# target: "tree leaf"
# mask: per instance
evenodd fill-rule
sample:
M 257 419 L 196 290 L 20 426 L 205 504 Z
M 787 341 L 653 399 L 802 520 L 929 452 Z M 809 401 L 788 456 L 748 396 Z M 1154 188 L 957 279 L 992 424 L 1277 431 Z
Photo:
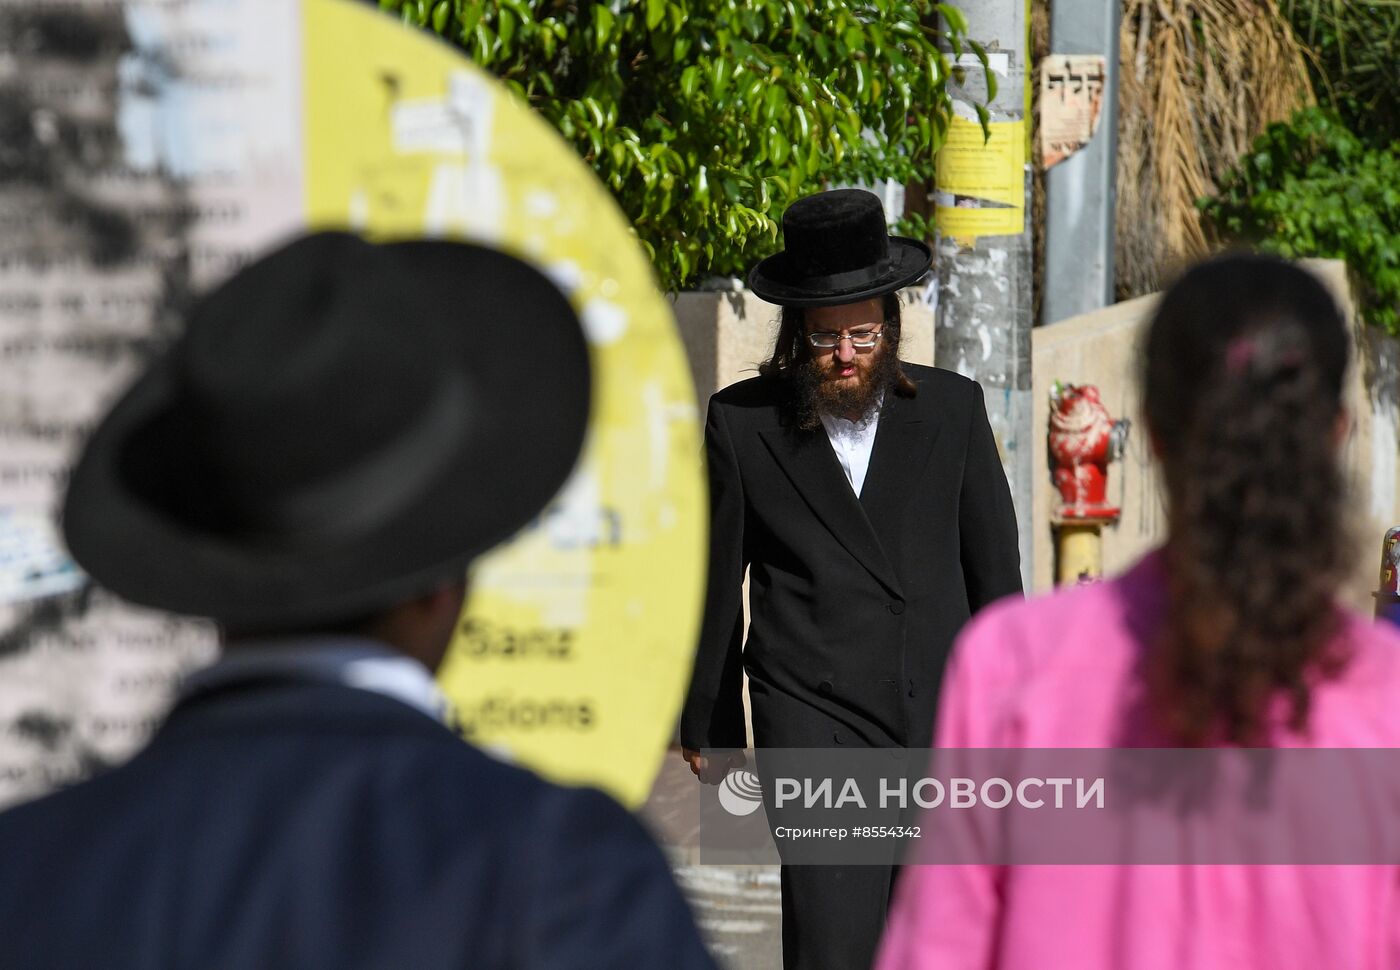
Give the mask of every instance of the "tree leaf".
M 981 65 L 985 79 L 987 90 L 987 98 L 989 102 L 995 100 L 997 92 L 997 78 L 990 66 L 989 59 L 984 47 L 979 43 L 973 40 L 969 40 L 969 44 Z
M 945 3 L 935 4 L 935 9 L 949 31 L 958 34 L 966 34 L 968 27 L 966 19 L 962 12 L 955 7 Z
M 646 25 L 648 30 L 656 30 L 666 16 L 666 0 L 646 0 Z
M 616 20 L 611 10 L 602 4 L 595 4 L 592 8 L 595 43 L 598 48 L 605 48 L 610 40 Z
M 690 65 L 681 73 L 680 82 L 680 90 L 687 101 L 693 99 L 701 81 L 701 72 L 699 67 L 695 65 Z
M 820 7 L 797 0 L 586 0 L 582 4 L 543 0 L 448 0 L 446 21 L 438 13 L 440 0 L 387 0 L 403 17 L 439 30 L 485 68 L 496 72 L 569 140 L 613 192 L 650 255 L 663 284 L 674 289 L 699 274 L 739 274 L 777 246 L 777 215 L 796 198 L 829 184 L 871 180 L 932 181 L 933 154 L 946 137 L 950 111 L 948 50 L 959 51 L 966 40 L 966 20 L 953 8 L 896 0 L 824 0 Z M 1319 238 L 1354 205 L 1340 186 L 1333 192 L 1340 211 L 1312 230 Z M 937 29 L 921 19 L 936 10 L 943 20 Z
M 775 128 L 770 131 L 770 149 L 769 156 L 772 162 L 778 166 L 784 165 L 790 155 L 791 147 L 790 143 L 780 130 Z
M 503 9 L 498 12 L 497 25 L 497 33 L 503 48 L 507 51 L 510 49 L 516 28 L 516 17 L 511 11 Z

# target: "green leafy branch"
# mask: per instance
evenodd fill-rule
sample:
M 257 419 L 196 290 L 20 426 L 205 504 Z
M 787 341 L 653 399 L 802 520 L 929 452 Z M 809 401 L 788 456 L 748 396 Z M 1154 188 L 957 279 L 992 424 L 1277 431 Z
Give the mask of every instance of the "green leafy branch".
M 1299 113 L 1287 124 L 1272 124 L 1222 183 L 1217 197 L 1202 201 L 1202 208 L 1220 230 L 1229 235 L 1259 242 L 1264 248 L 1287 257 L 1344 258 L 1360 289 L 1363 314 L 1370 323 L 1400 336 L 1400 140 L 1382 148 L 1362 141 L 1332 112 L 1314 107 Z
M 677 290 L 707 275 L 741 275 L 754 261 L 777 247 L 777 216 L 792 200 L 833 183 L 931 180 L 934 154 L 946 138 L 952 112 L 947 85 L 960 72 L 955 59 L 967 47 L 985 62 L 985 52 L 966 38 L 966 20 L 953 6 L 910 0 L 613 0 L 608 4 L 554 0 L 381 0 L 381 5 L 439 34 L 506 83 L 553 124 L 612 190 L 651 256 L 663 286 Z

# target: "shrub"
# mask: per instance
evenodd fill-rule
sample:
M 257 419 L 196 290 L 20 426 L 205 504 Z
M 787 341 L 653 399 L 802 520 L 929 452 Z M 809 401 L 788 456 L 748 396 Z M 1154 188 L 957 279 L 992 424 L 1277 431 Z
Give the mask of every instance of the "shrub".
M 1203 208 L 1219 229 L 1230 235 L 1258 241 L 1262 247 L 1286 257 L 1320 257 L 1345 259 L 1359 287 L 1365 318 L 1393 334 L 1400 335 L 1400 140 L 1382 148 L 1363 141 L 1332 111 L 1314 108 L 1298 113 L 1289 124 L 1272 124 L 1224 181 L 1216 198 L 1202 201 Z
M 833 183 L 932 180 L 933 155 L 944 139 L 952 111 L 946 86 L 965 43 L 986 64 L 981 48 L 965 40 L 966 21 L 954 7 L 915 0 L 615 0 L 607 4 L 576 0 L 380 0 L 381 5 L 459 45 L 473 61 L 500 77 L 554 125 L 611 188 L 653 261 L 663 286 L 676 290 L 706 275 L 739 275 L 760 256 L 776 248 L 776 215 L 795 199 Z M 903 231 L 926 235 L 927 226 L 904 224 Z

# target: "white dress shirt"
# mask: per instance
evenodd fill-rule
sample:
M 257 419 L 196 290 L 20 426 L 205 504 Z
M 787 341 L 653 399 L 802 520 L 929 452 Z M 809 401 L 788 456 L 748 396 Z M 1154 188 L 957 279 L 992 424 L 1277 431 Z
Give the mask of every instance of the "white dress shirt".
M 878 404 L 869 415 L 857 422 L 822 412 L 820 417 L 837 458 L 856 496 L 860 496 L 868 468 L 878 425 L 880 408 Z

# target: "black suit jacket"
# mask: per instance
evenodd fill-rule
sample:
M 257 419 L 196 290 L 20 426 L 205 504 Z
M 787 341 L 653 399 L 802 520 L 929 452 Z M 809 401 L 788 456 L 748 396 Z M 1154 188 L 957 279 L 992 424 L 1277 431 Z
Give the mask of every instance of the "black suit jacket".
M 741 693 L 742 671 L 748 670 L 755 743 L 758 747 L 928 746 L 941 674 L 954 636 L 975 609 L 1022 589 L 1014 511 L 978 384 L 949 371 L 905 363 L 905 371 L 919 388 L 915 398 L 887 394 L 861 496 L 857 499 L 822 428 L 805 432 L 794 427 L 786 384 L 763 376 L 732 385 L 711 397 L 706 430 L 712 513 L 709 588 L 695 670 L 682 717 L 682 743 L 692 749 L 743 747 L 745 738 Z M 745 567 L 750 569 L 750 627 L 744 645 L 741 588 Z
M 122 968 L 459 970 L 481 968 L 713 967 L 660 852 L 626 811 L 598 791 L 559 787 L 483 755 L 418 710 L 377 694 L 326 684 L 268 683 L 196 697 L 177 709 L 149 747 L 128 764 L 83 784 L 0 815 L 0 967 Z

